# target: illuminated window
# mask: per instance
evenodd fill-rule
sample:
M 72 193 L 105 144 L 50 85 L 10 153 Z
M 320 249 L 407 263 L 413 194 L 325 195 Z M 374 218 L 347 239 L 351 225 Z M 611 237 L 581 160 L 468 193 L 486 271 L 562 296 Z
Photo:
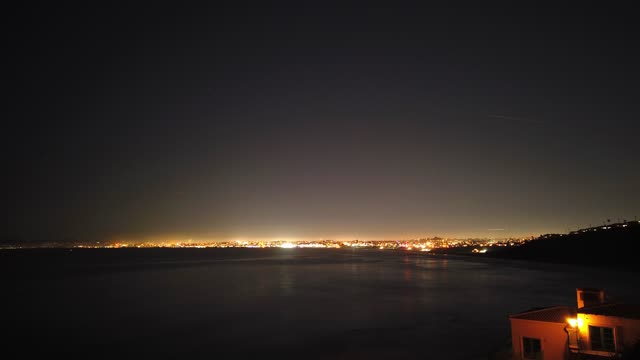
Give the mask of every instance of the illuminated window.
M 613 329 L 612 328 L 592 326 L 590 324 L 589 329 L 589 335 L 591 343 L 591 349 L 601 351 L 615 352 L 615 346 Z
M 540 339 L 533 338 L 523 337 L 523 359 L 542 359 L 541 344 Z

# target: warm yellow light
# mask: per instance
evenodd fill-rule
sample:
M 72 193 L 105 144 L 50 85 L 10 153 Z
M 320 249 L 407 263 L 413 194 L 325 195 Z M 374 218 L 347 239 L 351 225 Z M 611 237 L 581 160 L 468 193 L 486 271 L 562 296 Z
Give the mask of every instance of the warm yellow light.
M 578 325 L 578 320 L 574 318 L 570 318 L 567 320 L 571 327 L 576 327 L 577 323 Z

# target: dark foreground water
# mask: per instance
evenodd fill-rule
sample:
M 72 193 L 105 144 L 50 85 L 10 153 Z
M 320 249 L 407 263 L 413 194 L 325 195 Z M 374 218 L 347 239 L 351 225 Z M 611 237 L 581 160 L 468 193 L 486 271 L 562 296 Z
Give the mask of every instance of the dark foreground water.
M 3 276 L 2 323 L 8 334 L 2 336 L 3 353 L 19 357 L 51 358 L 59 354 L 81 358 L 189 359 L 194 358 L 223 359 L 251 358 L 324 359 L 491 359 L 510 342 L 508 314 L 539 306 L 575 305 L 575 287 L 604 287 L 613 298 L 640 303 L 637 273 L 591 268 L 493 260 L 472 260 L 425 254 L 367 250 L 257 249 L 102 249 L 98 250 L 0 250 L 0 267 Z

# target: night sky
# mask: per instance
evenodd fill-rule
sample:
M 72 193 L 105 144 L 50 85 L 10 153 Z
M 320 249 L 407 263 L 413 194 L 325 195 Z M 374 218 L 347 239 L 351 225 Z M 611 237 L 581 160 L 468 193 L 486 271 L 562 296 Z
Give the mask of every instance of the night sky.
M 312 6 L 281 2 L 278 6 L 217 3 L 211 8 L 178 8 L 157 3 L 150 7 L 61 7 L 57 4 L 12 9 L 4 26 L 9 114 L 4 127 L 5 208 L 9 212 L 3 237 L 14 240 L 200 239 L 205 240 L 266 239 L 385 239 L 442 236 L 506 237 L 561 232 L 640 216 L 639 63 L 637 13 L 625 8 L 578 7 L 570 8 L 450 8 L 418 6 L 333 6 L 321 1 Z

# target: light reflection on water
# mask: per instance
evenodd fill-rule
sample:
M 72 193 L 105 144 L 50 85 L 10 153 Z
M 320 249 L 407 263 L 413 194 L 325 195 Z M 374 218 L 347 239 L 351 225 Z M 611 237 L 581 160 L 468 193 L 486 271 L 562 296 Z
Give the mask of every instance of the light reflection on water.
M 350 251 L 309 249 L 281 250 L 243 249 L 234 253 L 209 252 L 205 259 L 199 254 L 197 262 L 182 254 L 174 260 L 170 252 L 160 261 L 138 257 L 130 259 L 98 257 L 107 267 L 81 263 L 65 272 L 25 277 L 18 285 L 19 295 L 10 304 L 17 314 L 12 325 L 19 333 L 34 336 L 54 345 L 72 337 L 79 348 L 92 344 L 107 344 L 110 355 L 143 351 L 158 357 L 162 354 L 202 354 L 233 358 L 246 355 L 276 354 L 281 357 L 330 358 L 350 357 L 377 358 L 431 358 L 444 355 L 449 359 L 486 358 L 509 339 L 508 314 L 539 306 L 574 305 L 576 287 L 602 287 L 619 298 L 640 303 L 637 291 L 628 285 L 638 274 L 556 265 L 544 265 L 520 262 L 470 261 L 424 254 L 404 254 L 365 250 Z M 134 265 L 143 259 L 145 266 Z

